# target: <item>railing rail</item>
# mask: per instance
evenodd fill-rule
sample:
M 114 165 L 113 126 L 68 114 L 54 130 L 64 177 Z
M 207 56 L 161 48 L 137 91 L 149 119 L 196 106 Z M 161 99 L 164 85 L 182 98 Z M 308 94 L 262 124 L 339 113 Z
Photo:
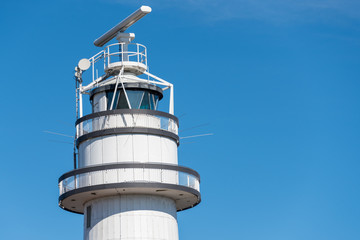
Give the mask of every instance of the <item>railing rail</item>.
M 113 63 L 122 62 L 120 63 L 127 62 L 135 62 L 143 64 L 147 67 L 147 50 L 145 46 L 141 44 L 137 43 L 131 43 L 127 44 L 123 43 L 116 43 L 107 45 L 104 49 L 89 59 L 91 64 L 92 72 L 92 81 L 96 80 L 98 76 L 97 75 L 98 71 L 103 72 Z M 96 64 L 103 58 L 103 65 L 100 70 L 100 65 Z
M 188 187 L 200 191 L 200 175 L 195 171 L 185 167 L 173 165 L 142 163 L 118 163 L 116 164 L 101 165 L 74 170 L 65 174 L 59 178 L 59 185 L 60 195 L 72 190 L 79 189 L 85 187 L 100 185 L 104 184 L 137 182 L 148 183 L 162 183 L 178 185 Z
M 174 116 L 163 112 L 150 110 L 118 110 L 114 110 L 101 112 L 88 115 L 80 119 L 76 123 L 76 139 L 86 134 L 97 131 L 101 130 L 119 128 L 139 127 L 157 129 L 164 130 L 178 135 L 178 119 Z

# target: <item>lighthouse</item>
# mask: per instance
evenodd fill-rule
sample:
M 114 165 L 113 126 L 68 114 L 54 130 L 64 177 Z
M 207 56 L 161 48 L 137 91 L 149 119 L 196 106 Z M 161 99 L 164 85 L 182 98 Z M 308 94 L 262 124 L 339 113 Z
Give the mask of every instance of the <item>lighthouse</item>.
M 94 41 L 95 46 L 101 47 L 101 51 L 89 58 L 81 59 L 75 69 L 76 89 L 76 129 L 74 146 L 74 169 L 59 177 L 59 206 L 67 211 L 84 215 L 84 240 L 179 240 L 177 213 L 195 206 L 201 202 L 200 187 L 200 175 L 194 170 L 188 167 L 179 165 L 177 151 L 180 143 L 178 133 L 179 121 L 174 112 L 174 85 L 149 72 L 147 57 L 147 49 L 144 45 L 133 42 L 136 34 L 125 31 L 136 22 L 152 11 L 149 6 L 143 6 Z M 90 107 L 84 108 L 85 94 L 90 99 Z M 161 104 L 166 107 L 167 111 L 158 111 Z M 116 43 L 108 44 L 112 39 L 116 39 Z M 84 109 L 92 109 L 87 114 Z

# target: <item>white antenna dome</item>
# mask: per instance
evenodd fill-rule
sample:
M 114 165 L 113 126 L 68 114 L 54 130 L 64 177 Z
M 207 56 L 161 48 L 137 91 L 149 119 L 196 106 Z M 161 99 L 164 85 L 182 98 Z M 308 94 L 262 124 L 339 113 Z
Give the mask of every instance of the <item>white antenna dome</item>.
M 91 64 L 89 60 L 85 58 L 83 59 L 81 59 L 78 64 L 78 68 L 83 71 L 87 70 L 87 68 L 88 70 Z

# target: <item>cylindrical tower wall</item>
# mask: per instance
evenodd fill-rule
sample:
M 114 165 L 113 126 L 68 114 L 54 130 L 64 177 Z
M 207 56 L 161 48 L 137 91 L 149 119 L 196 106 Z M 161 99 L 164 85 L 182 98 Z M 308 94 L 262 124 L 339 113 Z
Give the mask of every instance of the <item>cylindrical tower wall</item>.
M 86 167 L 93 165 L 112 163 L 131 162 L 159 163 L 176 164 L 178 163 L 177 154 L 177 145 L 175 141 L 166 137 L 147 134 L 122 134 L 118 135 L 108 135 L 95 138 L 82 142 L 79 146 L 79 160 L 78 164 L 79 168 Z
M 121 194 L 109 197 L 99 197 L 89 201 L 84 206 L 84 240 L 112 239 L 131 240 L 135 239 L 144 240 L 157 239 L 178 240 L 178 229 L 176 216 L 177 208 L 174 199 L 155 195 L 144 195 L 140 189 L 137 194 Z M 144 163 L 160 163 L 178 165 L 177 152 L 177 144 L 176 140 L 157 134 L 137 134 L 128 133 L 104 135 L 100 135 L 79 142 L 78 168 L 83 168 L 98 165 L 117 163 L 139 162 Z M 93 119 L 88 125 L 92 131 L 102 131 L 103 129 L 130 128 L 137 126 L 144 127 L 162 129 L 164 123 L 168 123 L 173 120 L 163 121 L 158 117 L 147 114 L 119 114 L 121 115 L 106 116 Z M 128 170 L 122 171 L 108 171 L 106 181 L 110 183 L 118 181 L 123 182 L 139 179 L 149 182 L 164 182 L 174 184 L 179 184 L 179 176 L 177 171 L 173 171 L 157 169 L 140 169 Z M 92 94 L 92 112 L 96 113 L 110 110 L 112 92 L 108 95 L 110 85 Z M 102 174 L 99 172 L 89 177 L 78 178 L 79 184 L 95 183 L 104 181 Z M 153 109 L 157 108 L 153 104 Z
M 177 214 L 174 200 L 164 197 L 148 195 L 118 195 L 118 196 L 96 199 L 85 204 L 84 225 L 84 240 L 112 239 L 131 240 L 137 239 L 140 240 L 153 240 L 157 239 L 178 240 L 178 233 Z

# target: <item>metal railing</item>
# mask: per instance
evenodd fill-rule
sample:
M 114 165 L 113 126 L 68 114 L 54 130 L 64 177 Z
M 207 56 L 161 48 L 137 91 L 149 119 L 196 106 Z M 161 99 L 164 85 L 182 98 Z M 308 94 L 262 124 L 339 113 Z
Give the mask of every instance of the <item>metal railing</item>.
M 73 190 L 98 185 L 118 183 L 158 183 L 171 184 L 188 187 L 196 190 L 200 193 L 200 178 L 186 171 L 182 171 L 180 166 L 180 170 L 170 169 L 165 166 L 163 168 L 141 167 L 122 166 L 118 164 L 120 166 L 114 166 L 109 169 L 93 170 L 89 166 L 89 171 L 77 173 L 65 177 L 59 181 L 59 187 L 60 195 Z
M 145 46 L 141 44 L 135 43 L 131 43 L 127 44 L 123 43 L 116 43 L 107 45 L 104 49 L 89 59 L 91 64 L 92 72 L 92 82 L 100 75 L 102 75 L 109 66 L 114 63 L 133 62 L 144 64 L 147 68 L 147 50 Z M 100 60 L 103 59 L 103 66 L 100 65 Z
M 127 44 L 121 43 L 115 43 L 106 46 L 104 52 L 105 50 L 105 58 L 106 66 L 108 66 L 112 63 L 116 62 L 120 62 L 129 61 L 134 62 L 141 63 L 147 66 L 147 51 L 145 46 L 137 43 L 131 43 Z
M 98 114 L 101 116 L 94 115 L 88 119 L 85 119 L 76 123 L 76 139 L 86 134 L 97 131 L 108 129 L 138 127 L 157 129 L 164 130 L 178 135 L 178 125 L 176 119 L 166 116 L 156 114 L 156 111 L 153 110 L 154 114 L 149 114 L 147 110 L 146 113 L 128 113 L 126 112 L 122 113 L 118 110 L 108 111 L 107 115 Z

